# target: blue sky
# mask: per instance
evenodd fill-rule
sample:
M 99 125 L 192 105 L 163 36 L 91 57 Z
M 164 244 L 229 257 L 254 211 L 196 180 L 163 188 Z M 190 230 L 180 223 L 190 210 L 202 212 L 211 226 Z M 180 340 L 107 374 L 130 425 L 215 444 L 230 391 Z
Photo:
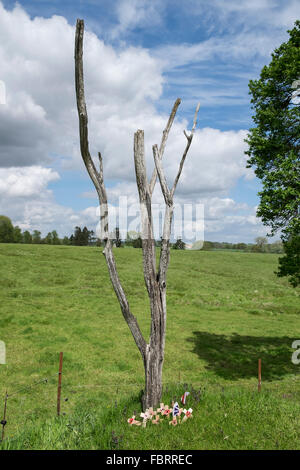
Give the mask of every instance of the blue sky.
M 0 5 L 0 78 L 6 86 L 6 104 L 0 105 L 0 212 L 11 217 L 13 223 L 30 230 L 39 229 L 44 234 L 56 228 L 61 236 L 72 233 L 76 224 L 95 229 L 98 219 L 95 192 L 87 176 L 79 154 L 78 127 L 75 104 L 73 51 L 75 22 L 78 17 L 85 20 L 84 60 L 87 102 L 90 121 L 90 144 L 93 155 L 102 150 L 105 176 L 111 203 L 117 205 L 118 197 L 126 195 L 133 204 L 137 198 L 134 177 L 132 146 L 134 130 L 142 127 L 145 131 L 148 172 L 153 165 L 151 146 L 158 142 L 172 106 L 178 96 L 182 100 L 165 155 L 165 170 L 171 182 L 176 172 L 184 140 L 183 129 L 190 129 L 197 101 L 201 103 L 197 130 L 176 196 L 177 203 L 204 204 L 205 240 L 252 242 L 256 236 L 264 235 L 267 231 L 255 216 L 260 185 L 251 169 L 246 169 L 245 138 L 252 124 L 248 81 L 258 77 L 262 66 L 270 62 L 271 52 L 288 38 L 287 30 L 291 29 L 300 12 L 298 1 L 255 0 L 251 1 L 154 0 L 78 1 L 19 1 L 1 0 Z M 153 201 L 159 203 L 162 199 L 157 186 Z

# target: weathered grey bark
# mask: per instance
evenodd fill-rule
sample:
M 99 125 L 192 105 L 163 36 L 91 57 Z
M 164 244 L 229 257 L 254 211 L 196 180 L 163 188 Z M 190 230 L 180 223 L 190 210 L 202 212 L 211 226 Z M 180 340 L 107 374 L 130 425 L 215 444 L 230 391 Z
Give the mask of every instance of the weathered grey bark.
M 124 317 L 129 327 L 143 359 L 145 371 L 145 388 L 143 398 L 143 409 L 157 405 L 160 401 L 162 390 L 162 370 L 164 357 L 166 326 L 166 278 L 170 254 L 169 242 L 173 215 L 173 197 L 195 130 L 199 104 L 196 109 L 193 126 L 190 136 L 184 131 L 187 142 L 172 189 L 168 187 L 161 163 L 168 135 L 181 99 L 177 99 L 174 105 L 167 124 L 163 132 L 160 148 L 156 145 L 153 146 L 153 151 L 155 166 L 150 182 L 148 183 L 146 171 L 144 145 L 144 131 L 138 130 L 134 136 L 134 157 L 136 177 L 141 211 L 141 225 L 144 278 L 150 302 L 151 320 L 150 338 L 148 344 L 144 339 L 136 319 L 130 311 L 129 305 L 118 275 L 109 235 L 107 201 L 106 189 L 104 184 L 102 158 L 99 152 L 99 172 L 96 168 L 89 152 L 88 133 L 88 118 L 86 108 L 84 92 L 83 65 L 82 57 L 83 53 L 83 40 L 84 24 L 83 20 L 77 20 L 75 42 L 75 82 L 79 124 L 81 155 L 98 194 L 100 209 L 101 228 L 105 247 L 103 252 L 105 256 L 111 281 L 119 302 Z M 156 269 L 156 255 L 151 206 L 151 199 L 158 175 L 159 180 L 166 206 L 162 241 L 158 271 Z

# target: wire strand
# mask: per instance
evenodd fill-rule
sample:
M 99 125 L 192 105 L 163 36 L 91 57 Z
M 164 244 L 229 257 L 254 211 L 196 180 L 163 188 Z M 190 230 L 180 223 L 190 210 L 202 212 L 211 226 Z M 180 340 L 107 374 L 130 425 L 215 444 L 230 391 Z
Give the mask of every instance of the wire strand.
M 53 377 L 58 375 L 58 373 L 56 373 L 44 378 L 34 382 L 31 384 L 27 386 L 21 388 L 17 390 L 7 394 L 8 399 L 9 398 L 27 390 L 29 390 L 33 387 L 42 383 L 47 383 L 49 379 Z

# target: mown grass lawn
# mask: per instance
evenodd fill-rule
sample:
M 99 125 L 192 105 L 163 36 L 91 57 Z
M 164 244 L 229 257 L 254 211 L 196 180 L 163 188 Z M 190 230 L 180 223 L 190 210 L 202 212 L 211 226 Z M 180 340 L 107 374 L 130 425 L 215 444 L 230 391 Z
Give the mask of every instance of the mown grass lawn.
M 300 338 L 299 289 L 291 288 L 286 280 L 275 277 L 278 255 L 253 253 L 185 251 L 172 251 L 168 279 L 168 318 L 164 372 L 164 383 L 168 386 L 163 398 L 169 402 L 183 392 L 187 384 L 202 392 L 190 398 L 190 405 L 195 408 L 193 420 L 176 427 L 128 428 L 127 419 L 132 411 L 141 412 L 138 397 L 143 385 L 143 366 L 137 349 L 122 315 L 110 282 L 104 258 L 99 248 L 34 245 L 0 244 L 0 339 L 7 344 L 7 365 L 0 365 L 0 401 L 7 389 L 10 396 L 8 400 L 6 435 L 10 439 L 2 444 L 11 448 L 124 448 L 132 449 L 263 448 L 299 448 L 300 367 L 291 363 L 292 341 Z M 149 331 L 149 311 L 142 271 L 142 255 L 140 249 L 115 249 L 118 267 L 133 312 L 136 316 L 146 337 Z M 63 417 L 55 419 L 58 359 L 60 350 L 64 352 L 62 407 Z M 257 393 L 257 359 L 262 358 L 262 394 Z M 25 387 L 47 376 L 48 381 L 22 391 Z

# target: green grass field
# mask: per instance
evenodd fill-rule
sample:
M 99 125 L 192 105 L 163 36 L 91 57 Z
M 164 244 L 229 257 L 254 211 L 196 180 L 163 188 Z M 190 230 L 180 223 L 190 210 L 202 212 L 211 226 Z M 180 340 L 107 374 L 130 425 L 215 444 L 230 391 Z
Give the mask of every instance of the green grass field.
M 300 291 L 291 287 L 286 279 L 275 277 L 278 255 L 254 253 L 183 251 L 172 251 L 167 284 L 168 317 L 164 372 L 164 400 L 170 404 L 186 390 L 194 390 L 187 405 L 194 408 L 194 418 L 180 426 L 153 426 L 145 429 L 128 427 L 127 420 L 133 412 L 140 413 L 139 397 L 144 381 L 142 361 L 121 312 L 110 282 L 104 258 L 99 248 L 34 245 L 0 244 L 0 339 L 6 343 L 7 365 L 0 365 L 0 414 L 6 388 L 8 392 L 6 438 L 1 448 L 14 448 L 168 449 L 300 449 L 300 367 L 291 362 L 292 342 L 300 337 L 299 299 Z M 140 249 L 115 249 L 119 273 L 132 310 L 137 317 L 144 335 L 148 338 L 150 319 L 147 295 L 142 275 L 142 254 Z M 57 369 L 60 350 L 64 352 L 62 400 L 62 417 L 56 418 Z M 262 358 L 262 393 L 257 393 L 257 359 Z M 45 377 L 49 377 L 48 381 L 25 388 Z

